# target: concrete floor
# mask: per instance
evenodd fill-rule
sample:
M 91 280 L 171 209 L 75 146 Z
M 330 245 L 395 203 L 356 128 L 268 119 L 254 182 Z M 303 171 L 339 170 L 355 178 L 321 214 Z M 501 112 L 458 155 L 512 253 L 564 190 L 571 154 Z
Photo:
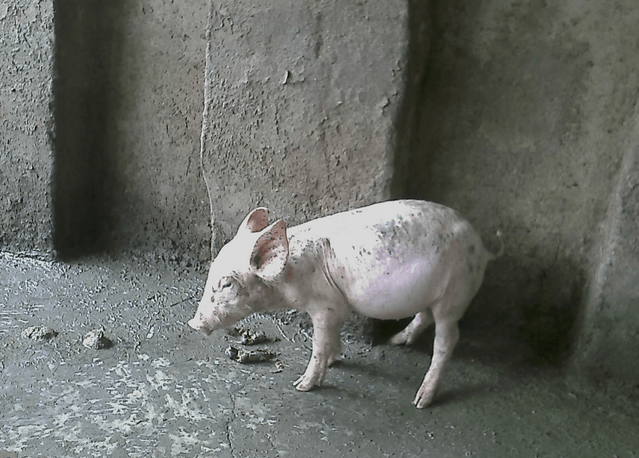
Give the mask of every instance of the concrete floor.
M 423 412 L 410 405 L 429 362 L 429 334 L 415 348 L 398 348 L 383 344 L 372 346 L 357 319 L 344 329 L 344 360 L 329 370 L 324 387 L 309 393 L 297 393 L 291 383 L 303 370 L 310 354 L 308 320 L 295 313 L 249 319 L 244 325 L 265 331 L 272 341 L 259 346 L 279 353 L 277 362 L 242 365 L 227 358 L 223 350 L 230 345 L 238 346 L 237 338 L 220 330 L 206 339 L 185 326 L 195 310 L 205 280 L 205 270 L 147 259 L 90 259 L 71 264 L 48 263 L 0 253 L 0 458 L 41 456 L 216 457 L 304 457 L 309 456 L 432 457 L 639 457 L 639 408 L 637 398 L 609 388 L 598 391 L 569 382 L 556 370 L 543 365 L 517 346 L 496 341 L 493 335 L 464 326 L 461 339 L 434 404 Z M 83 347 L 82 341 L 87 332 L 102 328 L 114 345 L 98 350 Z M 24 328 L 43 324 L 58 332 L 52 339 L 38 341 L 21 336 Z

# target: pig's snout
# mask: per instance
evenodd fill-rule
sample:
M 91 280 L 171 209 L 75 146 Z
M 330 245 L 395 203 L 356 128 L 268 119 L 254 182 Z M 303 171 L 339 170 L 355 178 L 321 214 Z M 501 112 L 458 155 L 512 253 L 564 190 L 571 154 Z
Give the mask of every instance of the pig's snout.
M 211 334 L 212 330 L 203 322 L 200 319 L 196 318 L 192 318 L 188 323 L 189 326 L 195 330 L 200 332 L 207 336 Z

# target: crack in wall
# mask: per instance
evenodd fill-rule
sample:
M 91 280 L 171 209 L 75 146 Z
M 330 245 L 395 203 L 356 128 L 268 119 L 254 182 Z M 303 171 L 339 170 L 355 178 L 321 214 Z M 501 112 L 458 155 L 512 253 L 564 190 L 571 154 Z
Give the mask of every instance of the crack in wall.
M 211 93 L 212 87 L 211 75 L 212 37 L 213 24 L 218 15 L 213 3 L 209 1 L 209 17 L 206 29 L 206 41 L 207 41 L 205 65 L 204 92 L 204 99 L 200 140 L 200 163 L 202 175 L 206 186 L 209 203 L 211 240 L 210 244 L 211 256 L 213 260 L 219 249 L 219 242 L 216 236 L 215 225 L 215 218 L 214 197 L 212 194 L 212 185 L 206 172 L 204 156 L 208 148 L 207 140 L 208 136 L 209 116 L 212 109 L 212 97 Z

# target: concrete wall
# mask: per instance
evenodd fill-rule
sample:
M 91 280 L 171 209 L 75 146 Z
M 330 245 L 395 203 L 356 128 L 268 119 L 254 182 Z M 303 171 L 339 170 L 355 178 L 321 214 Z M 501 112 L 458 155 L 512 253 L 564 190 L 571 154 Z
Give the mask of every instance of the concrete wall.
M 184 4 L 161 0 L 138 2 L 65 1 L 59 0 L 56 11 L 57 49 L 56 122 L 56 244 L 59 250 L 70 254 L 95 249 L 142 249 L 167 257 L 176 256 L 195 261 L 207 259 L 210 235 L 207 199 L 199 167 L 199 141 L 201 125 L 206 19 L 205 2 Z
M 0 216 L 0 250 L 18 252 L 29 254 L 50 253 L 53 247 L 51 203 L 52 197 L 51 184 L 53 169 L 51 134 L 53 127 L 52 104 L 53 58 L 54 54 L 53 5 L 51 1 L 4 0 L 0 5 Z
M 183 4 L 159 0 L 142 2 L 65 0 L 29 2 L 11 0 L 0 5 L 0 148 L 2 197 L 0 201 L 0 249 L 40 256 L 75 256 L 100 249 L 135 249 L 198 261 L 209 258 L 208 202 L 199 167 L 199 140 L 201 124 L 206 18 L 206 2 Z
M 636 389 L 639 376 L 639 368 L 636 362 L 639 339 L 639 229 L 637 224 L 639 217 L 639 110 L 636 105 L 632 119 L 633 128 L 627 144 L 621 145 L 625 150 L 620 172 L 610 202 L 601 248 L 596 255 L 597 267 L 586 294 L 580 316 L 578 338 L 573 358 L 572 370 L 578 377 L 600 381 L 616 380 Z
M 112 92 L 109 75 L 111 64 L 109 49 L 118 49 L 116 38 L 113 31 L 112 20 L 96 2 L 88 2 L 71 0 L 55 2 L 55 80 L 54 85 L 55 103 L 52 108 L 55 120 L 53 194 L 54 244 L 61 256 L 71 256 L 101 248 L 105 245 L 110 229 L 109 220 L 110 204 L 109 181 L 112 175 L 112 156 L 108 145 L 109 141 L 105 128 L 112 115 Z
M 407 155 L 406 134 L 410 131 L 415 103 L 408 95 L 417 90 L 427 53 L 426 10 L 422 2 L 395 1 L 354 3 L 348 0 L 318 0 L 309 2 L 274 1 L 261 4 L 252 1 L 212 2 L 209 44 L 207 54 L 206 104 L 203 137 L 203 162 L 211 199 L 212 226 L 214 233 L 213 254 L 234 234 L 245 215 L 255 206 L 267 206 L 273 218 L 283 218 L 291 225 L 320 216 L 390 198 L 397 174 Z
M 114 228 L 113 243 L 118 247 L 135 246 L 195 260 L 209 259 L 210 229 L 208 225 L 208 200 L 201 173 L 199 155 L 202 121 L 205 57 L 206 1 L 176 2 L 168 0 L 154 0 L 141 2 L 121 2 L 121 8 L 112 7 L 112 16 L 118 23 L 116 32 L 121 40 L 121 46 L 111 69 L 114 104 L 112 121 L 107 128 L 114 158 L 113 202 L 112 214 Z
M 619 267 L 607 268 L 607 286 L 594 293 L 592 282 L 606 257 L 599 254 L 611 252 L 610 223 L 619 215 L 626 215 L 616 231 L 625 230 L 620 246 L 632 253 L 638 229 L 629 221 L 637 202 L 631 193 L 622 201 L 616 197 L 619 184 L 637 180 L 633 170 L 620 171 L 624 156 L 632 153 L 637 138 L 635 108 L 639 94 L 638 5 L 634 1 L 516 2 L 500 0 L 469 2 L 460 1 L 433 1 L 433 43 L 422 93 L 421 129 L 412 144 L 414 153 L 408 194 L 442 202 L 462 211 L 480 230 L 488 241 L 498 227 L 504 232 L 507 254 L 491 267 L 470 319 L 496 325 L 531 344 L 541 355 L 560 361 L 574 349 L 575 338 L 588 335 L 577 354 L 587 347 L 593 358 L 586 364 L 601 365 L 614 347 L 637 345 L 639 338 L 634 325 L 614 325 L 639 321 L 638 299 L 624 288 L 637 281 L 637 271 Z M 613 372 L 639 375 L 639 370 L 628 353 L 621 352 Z M 602 313 L 609 318 L 606 325 L 597 318 Z M 618 304 L 617 293 L 625 299 Z
M 467 322 L 528 342 L 542 356 L 561 362 L 570 354 L 577 373 L 635 380 L 639 375 L 633 351 L 639 341 L 637 295 L 637 130 L 639 7 L 631 0 L 563 2 L 487 0 L 361 2 L 318 0 L 311 2 L 207 2 L 62 0 L 31 2 L 9 0 L 0 5 L 0 180 L 0 250 L 64 256 L 80 255 L 94 250 L 137 251 L 190 262 L 206 261 L 233 233 L 246 212 L 258 205 L 269 206 L 274 216 L 294 224 L 313 217 L 387 198 L 409 196 L 439 201 L 460 210 L 480 230 L 489 246 L 495 246 L 493 235 L 498 228 L 504 231 L 507 253 L 492 265 Z

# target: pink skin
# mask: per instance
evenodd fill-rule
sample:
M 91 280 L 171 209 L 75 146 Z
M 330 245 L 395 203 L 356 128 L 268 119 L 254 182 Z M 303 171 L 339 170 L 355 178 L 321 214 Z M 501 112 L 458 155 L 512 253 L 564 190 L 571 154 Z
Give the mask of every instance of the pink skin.
M 195 317 L 188 322 L 191 327 L 208 335 L 213 330 L 225 327 L 254 312 L 290 308 L 309 312 L 314 327 L 312 356 L 305 372 L 293 383 L 298 390 L 307 391 L 322 384 L 328 367 L 338 357 L 340 350 L 340 329 L 350 310 L 378 319 L 397 319 L 414 316 L 409 325 L 390 340 L 395 345 L 412 344 L 425 328 L 435 322 L 435 340 L 432 361 L 413 402 L 416 407 L 423 408 L 431 403 L 443 371 L 459 338 L 458 322 L 481 284 L 487 262 L 495 257 L 486 250 L 474 229 L 454 211 L 441 205 L 420 201 L 391 201 L 314 220 L 288 230 L 281 220 L 269 226 L 267 209 L 257 208 L 247 216 L 234 239 L 224 246 L 211 266 L 204 293 Z

